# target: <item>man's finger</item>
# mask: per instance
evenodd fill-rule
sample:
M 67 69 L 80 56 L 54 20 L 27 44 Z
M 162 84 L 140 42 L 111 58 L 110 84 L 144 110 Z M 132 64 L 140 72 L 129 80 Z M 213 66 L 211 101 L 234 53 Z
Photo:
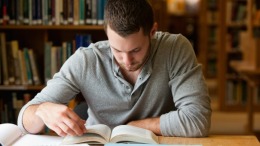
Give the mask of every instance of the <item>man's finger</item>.
M 55 131 L 55 133 L 62 137 L 64 137 L 68 134 L 66 133 L 58 126 L 54 126 L 52 127 L 48 127 L 51 129 L 54 131 Z
M 68 127 L 66 128 L 70 128 L 65 130 L 69 130 L 67 131 L 71 133 L 69 134 L 77 135 L 81 135 L 85 132 L 84 131 L 79 125 L 81 124 L 77 121 L 72 120 L 74 119 L 67 118 L 63 120 L 64 124 Z M 74 132 L 71 132 L 72 131 Z

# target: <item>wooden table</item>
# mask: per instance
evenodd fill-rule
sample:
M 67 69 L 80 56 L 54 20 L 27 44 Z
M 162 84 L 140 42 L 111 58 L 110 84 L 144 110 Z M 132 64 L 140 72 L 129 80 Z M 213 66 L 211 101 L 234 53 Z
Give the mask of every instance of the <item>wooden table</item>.
M 190 138 L 172 137 L 159 137 L 159 142 L 162 144 L 188 145 L 193 145 L 212 146 L 260 146 L 260 144 L 258 140 L 255 136 L 251 135 L 211 135 L 211 136 L 203 138 Z
M 253 133 L 253 124 L 254 116 L 253 118 L 254 112 L 254 104 L 253 99 L 255 95 L 254 94 L 256 89 L 259 87 L 260 83 L 260 69 L 251 68 L 250 65 L 246 64 L 245 64 L 242 62 L 236 61 L 238 62 L 232 62 L 231 66 L 245 79 L 248 85 L 247 90 L 247 104 L 248 120 L 248 124 L 247 129 L 249 134 Z

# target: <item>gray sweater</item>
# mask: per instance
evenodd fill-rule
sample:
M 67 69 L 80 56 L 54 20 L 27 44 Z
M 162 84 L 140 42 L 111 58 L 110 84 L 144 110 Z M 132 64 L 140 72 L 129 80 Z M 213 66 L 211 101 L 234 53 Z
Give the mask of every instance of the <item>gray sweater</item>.
M 79 48 L 64 64 L 58 73 L 54 75 L 53 79 L 49 80 L 46 87 L 32 99 L 29 103 L 24 106 L 19 115 L 18 124 L 24 130 L 22 122 L 22 117 L 24 110 L 30 105 L 49 101 L 57 103 L 66 104 L 80 92 L 82 93 L 89 107 L 88 112 L 89 117 L 86 124 L 91 125 L 101 123 L 108 125 L 112 128 L 118 125 L 122 125 L 134 120 L 142 119 L 152 117 L 160 117 L 160 125 L 162 136 L 173 136 L 196 137 L 207 136 L 210 128 L 211 111 L 210 100 L 201 67 L 197 62 L 195 54 L 191 45 L 187 39 L 181 35 L 169 34 L 170 33 L 157 32 L 151 42 L 151 50 L 149 59 L 139 75 L 135 85 L 133 86 L 125 80 L 115 62 L 109 46 L 108 41 L 103 41 L 92 44 L 86 48 Z

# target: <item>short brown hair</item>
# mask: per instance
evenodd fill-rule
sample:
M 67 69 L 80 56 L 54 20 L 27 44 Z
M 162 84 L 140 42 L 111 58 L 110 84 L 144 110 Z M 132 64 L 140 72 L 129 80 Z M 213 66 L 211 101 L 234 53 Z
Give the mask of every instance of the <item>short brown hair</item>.
M 147 0 L 108 0 L 105 8 L 104 23 L 105 32 L 106 30 L 108 25 L 113 30 L 120 35 L 124 37 L 139 31 L 142 27 L 144 34 L 145 35 L 149 35 L 150 32 L 153 26 L 154 20 L 154 16 L 153 11 L 151 6 Z

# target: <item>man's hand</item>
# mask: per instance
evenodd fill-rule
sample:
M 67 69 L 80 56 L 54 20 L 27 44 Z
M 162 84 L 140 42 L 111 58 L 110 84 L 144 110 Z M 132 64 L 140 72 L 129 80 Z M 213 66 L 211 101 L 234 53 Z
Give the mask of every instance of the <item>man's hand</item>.
M 60 136 L 73 135 L 77 135 L 79 136 L 86 132 L 86 129 L 84 125 L 85 124 L 85 120 L 80 119 L 80 117 L 72 110 L 66 106 L 64 105 L 47 102 L 39 105 L 35 113 L 45 124 L 47 126 L 54 131 Z
M 148 118 L 146 119 L 138 120 L 129 122 L 129 123 L 126 124 L 129 125 L 130 125 L 146 129 L 150 130 L 157 135 L 161 135 L 160 126 L 160 118 Z

